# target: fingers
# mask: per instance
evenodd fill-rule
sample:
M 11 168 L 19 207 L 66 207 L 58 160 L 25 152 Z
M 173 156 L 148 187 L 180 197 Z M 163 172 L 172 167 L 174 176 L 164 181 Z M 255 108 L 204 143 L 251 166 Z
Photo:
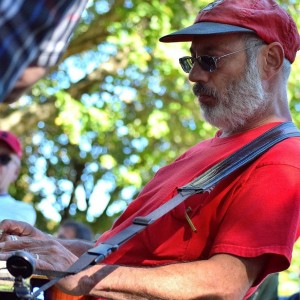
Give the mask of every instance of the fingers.
M 0 229 L 0 242 L 3 242 L 5 239 L 6 235 L 3 229 Z
M 44 251 L 48 251 L 48 248 L 50 248 L 50 242 L 46 241 L 43 241 L 27 237 L 22 237 L 13 235 L 9 235 L 5 237 L 5 241 L 0 243 L 0 251 L 4 252 L 18 250 L 25 250 L 33 253 L 35 249 L 44 249 Z
M 1 240 L 1 242 L 12 241 L 18 241 L 20 237 L 19 237 L 15 235 L 9 235 L 5 233 L 2 233 Z
M 56 257 L 61 253 L 70 252 L 66 248 L 62 246 L 59 242 L 51 238 L 47 240 L 43 240 L 35 239 L 27 237 L 22 237 L 11 235 L 6 237 L 6 241 L 0 243 L 0 253 L 2 254 L 18 250 L 23 250 L 31 253 L 32 254 L 38 254 L 40 259 L 41 256 Z
M 11 220 L 6 219 L 1 222 L 0 223 L 0 242 L 7 239 L 5 239 L 5 235 L 23 236 L 32 237 L 39 239 L 44 239 L 48 236 L 46 234 L 27 223 L 19 221 Z
M 25 222 L 12 220 L 6 219 L 7 220 L 3 220 L 0 224 L 1 235 L 5 234 L 14 235 L 19 235 L 17 236 L 26 235 L 31 235 L 34 230 L 34 228 L 32 226 Z
M 35 239 L 28 237 L 12 236 L 10 235 L 5 242 L 0 242 L 0 260 L 7 260 L 15 251 L 22 250 L 30 253 L 36 263 L 36 268 L 41 269 L 46 269 L 60 271 L 65 271 L 79 258 L 75 255 L 53 238 L 48 238 L 48 240 Z
M 15 255 L 19 253 L 23 253 L 28 255 L 37 262 L 39 260 L 42 258 L 41 251 L 45 252 L 47 248 L 44 244 L 42 247 L 37 243 L 41 241 L 25 238 L 19 237 L 12 235 L 7 237 L 7 241 L 2 243 L 0 243 L 1 250 L 0 255 L 0 260 L 7 260 L 13 255 Z

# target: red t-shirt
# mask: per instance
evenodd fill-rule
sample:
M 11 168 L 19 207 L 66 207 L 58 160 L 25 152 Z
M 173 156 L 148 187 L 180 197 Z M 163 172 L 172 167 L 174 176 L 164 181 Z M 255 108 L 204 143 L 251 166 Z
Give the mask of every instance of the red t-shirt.
M 218 253 L 226 253 L 242 257 L 256 257 L 266 253 L 269 257 L 269 263 L 263 273 L 255 284 L 256 286 L 267 274 L 284 270 L 289 266 L 293 245 L 299 235 L 300 213 L 300 138 L 290 138 L 276 145 L 252 163 L 231 175 L 222 181 L 209 192 L 192 196 L 169 213 L 152 224 L 145 230 L 127 242 L 102 262 L 109 264 L 117 264 L 137 266 L 151 266 L 177 262 L 207 259 Z M 217 134 L 214 138 L 201 142 L 190 149 L 171 164 L 159 170 L 154 177 L 146 186 L 115 223 L 112 228 L 101 236 L 97 242 L 99 244 L 131 224 L 133 219 L 138 216 L 145 216 L 168 200 L 177 193 L 177 188 L 186 184 L 215 164 L 278 123 L 271 123 L 247 132 L 229 137 L 221 138 Z M 198 232 L 193 232 L 185 217 L 185 212 L 189 206 L 191 210 L 189 215 Z M 248 291 L 247 297 L 255 291 L 255 287 Z

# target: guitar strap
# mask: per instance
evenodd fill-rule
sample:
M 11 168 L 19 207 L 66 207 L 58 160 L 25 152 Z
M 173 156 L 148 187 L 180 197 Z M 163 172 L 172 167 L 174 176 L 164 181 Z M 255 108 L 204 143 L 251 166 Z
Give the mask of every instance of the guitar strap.
M 36 270 L 35 274 L 50 276 L 58 276 L 53 279 L 42 286 L 37 291 L 33 293 L 33 299 L 41 293 L 52 286 L 65 276 L 75 274 L 89 267 L 98 263 L 103 260 L 122 245 L 144 229 L 149 225 L 161 217 L 169 212 L 189 197 L 195 194 L 207 191 L 218 183 L 227 176 L 266 152 L 270 148 L 281 141 L 291 137 L 300 136 L 300 132 L 292 122 L 284 122 L 267 131 L 226 158 L 212 167 L 195 179 L 186 185 L 178 188 L 178 194 L 152 212 L 145 216 L 136 217 L 129 226 L 104 242 L 86 252 L 65 272 L 41 270 Z

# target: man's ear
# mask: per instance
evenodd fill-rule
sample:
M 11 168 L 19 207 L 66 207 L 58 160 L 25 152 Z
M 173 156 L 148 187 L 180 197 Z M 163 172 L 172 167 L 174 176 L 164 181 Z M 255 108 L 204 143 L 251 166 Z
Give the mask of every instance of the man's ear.
M 282 46 L 279 42 L 273 42 L 273 43 L 263 46 L 260 53 L 259 58 L 259 65 L 261 77 L 262 80 L 268 80 L 280 71 L 282 65 L 284 60 L 284 50 Z

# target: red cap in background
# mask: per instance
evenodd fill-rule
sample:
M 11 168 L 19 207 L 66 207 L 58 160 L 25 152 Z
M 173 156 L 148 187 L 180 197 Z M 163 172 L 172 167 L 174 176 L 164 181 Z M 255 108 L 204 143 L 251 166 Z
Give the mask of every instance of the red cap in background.
M 0 131 L 0 141 L 4 141 L 21 160 L 22 154 L 22 148 L 21 144 L 19 140 L 15 135 L 8 131 Z

